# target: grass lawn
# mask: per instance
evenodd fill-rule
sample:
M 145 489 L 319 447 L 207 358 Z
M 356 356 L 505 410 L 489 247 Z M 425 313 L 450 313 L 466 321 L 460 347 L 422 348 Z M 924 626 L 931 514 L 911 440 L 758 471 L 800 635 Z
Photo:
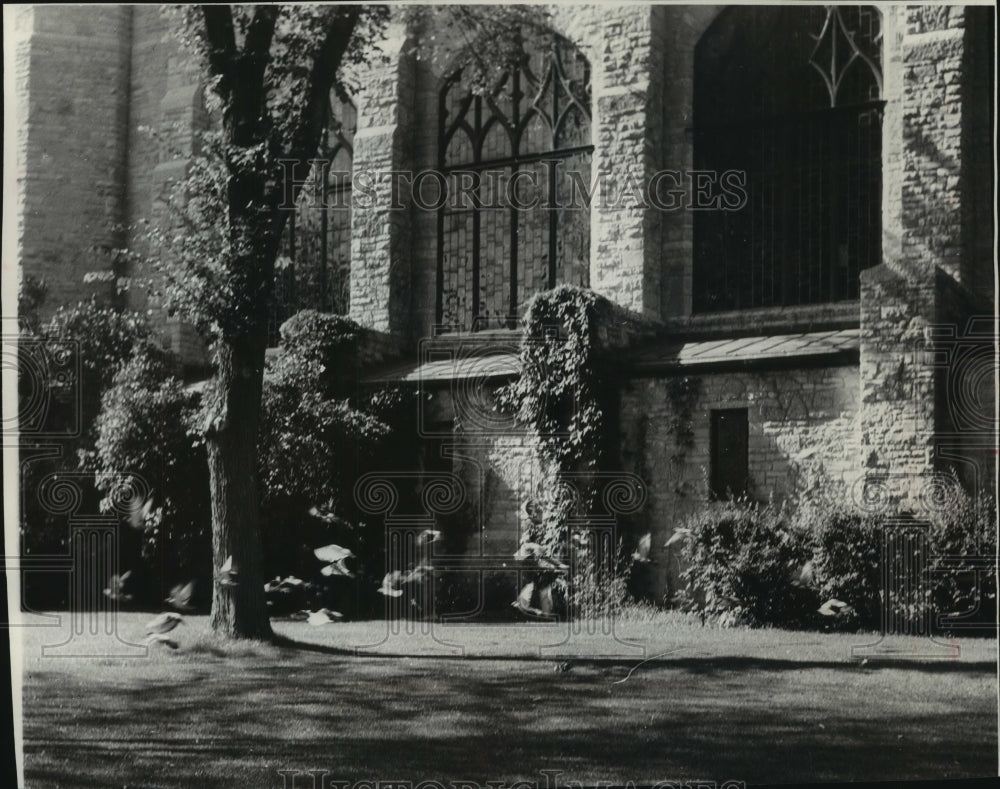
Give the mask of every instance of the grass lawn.
M 876 641 L 876 636 L 705 628 L 679 615 L 618 623 L 616 634 L 634 648 L 606 638 L 581 638 L 554 649 L 543 648 L 565 639 L 565 625 L 438 626 L 432 635 L 389 633 L 383 622 L 346 623 L 316 628 L 290 620 L 273 623 L 284 644 L 219 644 L 207 632 L 207 617 L 190 617 L 176 632 L 180 650 L 152 649 L 146 658 L 41 656 L 41 646 L 65 641 L 66 625 L 17 629 L 24 637 L 23 721 L 27 787 L 283 787 L 282 770 L 326 770 L 332 780 L 534 781 L 545 787 L 542 770 L 560 771 L 558 782 L 611 783 L 734 779 L 752 783 L 949 778 L 997 775 L 996 639 L 965 639 L 934 645 L 927 639 L 891 638 L 852 660 L 852 647 Z M 118 632 L 125 641 L 140 641 L 150 614 L 120 614 Z M 559 672 L 560 653 L 586 654 Z M 313 787 L 311 777 L 302 774 L 294 787 Z M 99 643 L 88 634 L 76 643 Z

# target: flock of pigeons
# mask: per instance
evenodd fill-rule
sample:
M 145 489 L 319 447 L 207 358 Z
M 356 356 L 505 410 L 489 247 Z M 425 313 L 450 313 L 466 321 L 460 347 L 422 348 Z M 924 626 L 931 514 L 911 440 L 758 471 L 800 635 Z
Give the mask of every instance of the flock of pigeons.
M 511 605 L 529 618 L 551 619 L 554 610 L 553 591 L 555 578 L 568 572 L 569 566 L 548 554 L 540 543 L 524 542 L 512 557 L 536 570 L 536 577 L 525 584 Z M 183 613 L 193 612 L 194 580 L 173 587 L 164 602 L 173 610 L 162 612 L 147 623 L 145 643 L 179 649 L 179 644 L 170 634 L 184 622 Z M 388 598 L 401 598 L 413 585 L 422 584 L 435 569 L 424 560 L 406 572 L 395 570 L 386 573 L 377 591 Z M 350 549 L 334 544 L 314 548 L 313 554 L 323 565 L 319 572 L 325 577 L 355 578 L 355 573 L 347 563 L 356 556 Z M 125 590 L 132 574 L 130 570 L 111 576 L 104 593 L 110 600 L 128 603 L 133 597 Z M 288 594 L 305 588 L 308 584 L 295 576 L 277 577 L 264 585 L 265 594 L 270 596 Z M 299 616 L 312 626 L 321 626 L 342 621 L 344 614 L 322 607 L 315 610 L 303 610 Z M 239 583 L 239 571 L 230 555 L 216 573 L 216 580 L 222 587 L 236 587 Z M 854 611 L 849 604 L 834 598 L 825 602 L 817 612 L 827 617 L 843 617 Z M 636 564 L 650 564 L 651 534 L 647 533 L 640 538 L 631 558 Z M 426 558 L 427 547 L 441 538 L 441 531 L 426 529 L 417 536 L 416 542 Z M 808 585 L 814 581 L 814 569 L 811 560 L 795 571 L 794 583 Z M 147 516 L 151 499 L 134 512 L 134 521 Z M 664 546 L 670 547 L 685 536 L 679 529 Z M 311 511 L 315 515 L 326 520 L 338 518 Z M 410 603 L 418 608 L 415 597 L 411 594 Z

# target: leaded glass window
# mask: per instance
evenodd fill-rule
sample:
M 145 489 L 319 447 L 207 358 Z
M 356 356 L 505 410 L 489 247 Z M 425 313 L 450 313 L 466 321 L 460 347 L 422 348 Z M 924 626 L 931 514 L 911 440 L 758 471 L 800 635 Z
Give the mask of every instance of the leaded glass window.
M 584 56 L 567 40 L 551 35 L 537 38 L 522 66 L 505 74 L 492 89 L 480 95 L 463 85 L 460 71 L 446 80 L 439 97 L 439 168 L 445 175 L 449 196 L 464 192 L 465 198 L 450 200 L 438 210 L 437 319 L 445 330 L 462 331 L 515 326 L 520 310 L 534 294 L 562 283 L 589 285 L 589 208 L 575 187 L 591 185 L 590 67 Z
M 331 93 L 323 136 L 309 176 L 310 182 L 303 187 L 293 213 L 288 218 L 282 240 L 275 280 L 275 294 L 269 326 L 269 343 L 276 346 L 280 325 L 289 317 L 304 308 L 347 315 L 350 301 L 351 200 L 353 144 L 357 123 L 355 106 Z
M 858 298 L 860 271 L 881 262 L 881 172 L 882 62 L 881 21 L 878 11 L 869 6 L 745 6 L 726 9 L 700 40 L 695 53 L 694 119 L 694 159 L 696 170 L 745 172 L 746 204 L 734 210 L 702 209 L 694 214 L 693 306 L 696 312 L 829 302 Z

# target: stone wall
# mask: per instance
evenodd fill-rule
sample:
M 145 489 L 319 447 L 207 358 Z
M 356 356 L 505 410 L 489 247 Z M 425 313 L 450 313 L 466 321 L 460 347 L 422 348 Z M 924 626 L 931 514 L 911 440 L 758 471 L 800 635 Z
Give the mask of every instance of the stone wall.
M 108 250 L 122 246 L 121 226 L 125 219 L 125 155 L 127 138 L 130 30 L 132 9 L 128 7 L 33 6 L 16 9 L 13 60 L 22 122 L 17 131 L 16 165 L 19 190 L 17 197 L 17 247 L 22 274 L 45 280 L 49 293 L 42 313 L 47 314 L 92 292 L 109 299 L 112 293 L 110 284 L 84 285 L 85 273 L 109 270 L 113 264 Z
M 392 191 L 382 179 L 388 171 L 412 169 L 411 139 L 413 126 L 413 60 L 405 29 L 394 23 L 388 32 L 388 40 L 381 45 L 387 62 L 376 61 L 358 77 L 364 89 L 355 99 L 358 122 L 353 154 L 355 207 L 351 219 L 351 317 L 365 326 L 404 337 L 410 334 L 411 308 L 411 247 L 410 218 L 407 211 L 394 209 Z M 364 204 L 358 204 L 359 194 L 367 189 L 372 198 Z M 408 195 L 404 192 L 400 197 L 401 204 L 408 205 Z M 368 184 L 358 181 L 370 177 L 375 179 Z
M 990 89 L 992 71 L 984 67 L 993 47 L 989 10 L 962 7 L 912 6 L 889 8 L 886 14 L 886 116 L 883 128 L 883 265 L 863 272 L 861 290 L 862 460 L 871 488 L 887 499 L 920 509 L 939 474 L 955 466 L 967 480 L 989 478 L 991 463 L 971 430 L 959 437 L 952 430 L 954 402 L 968 373 L 954 368 L 956 356 L 948 356 L 947 347 L 959 344 L 972 314 L 992 314 L 992 249 L 993 223 L 984 206 L 992 186 L 976 164 L 992 157 L 985 149 L 983 124 L 990 118 L 984 92 Z M 976 393 L 978 411 L 983 411 L 993 375 L 972 374 L 986 389 Z M 979 442 L 995 428 L 995 416 L 979 416 Z M 931 338 L 943 329 L 949 336 L 938 349 Z
M 661 547 L 688 514 L 705 507 L 709 500 L 711 411 L 715 409 L 748 408 L 748 466 L 752 496 L 758 500 L 781 499 L 821 486 L 828 491 L 839 490 L 846 496 L 854 495 L 858 476 L 858 431 L 861 407 L 857 365 L 830 367 L 807 367 L 756 372 L 710 373 L 627 380 L 621 392 L 620 442 L 624 469 L 638 474 L 648 484 L 649 498 L 638 528 L 651 531 L 655 563 L 651 580 L 656 597 L 669 590 L 679 571 L 676 556 Z

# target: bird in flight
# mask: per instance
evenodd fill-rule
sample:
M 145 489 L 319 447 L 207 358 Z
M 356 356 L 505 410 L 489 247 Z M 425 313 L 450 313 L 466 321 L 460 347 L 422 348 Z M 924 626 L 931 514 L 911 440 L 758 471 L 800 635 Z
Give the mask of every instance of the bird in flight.
M 412 583 L 418 583 L 427 577 L 432 573 L 434 568 L 425 564 L 420 564 L 411 570 L 402 578 L 402 582 L 407 584 Z
M 355 556 L 351 550 L 335 544 L 331 544 L 314 549 L 314 554 L 318 560 L 326 563 L 321 572 L 325 577 L 340 576 L 353 578 L 354 574 L 347 565 L 346 560 Z
M 417 537 L 417 545 L 420 546 L 427 545 L 438 541 L 442 536 L 442 531 L 431 529 L 424 529 Z
M 140 502 L 138 496 L 134 496 L 129 503 L 129 522 L 131 526 L 137 530 L 144 530 L 146 526 L 146 522 L 152 512 L 153 502 L 153 498 L 151 494 L 145 501 Z
M 191 602 L 194 590 L 194 580 L 184 584 L 177 584 L 171 590 L 169 595 L 164 601 L 178 611 L 190 612 L 194 608 Z
M 177 641 L 164 634 L 153 633 L 147 636 L 144 642 L 148 645 L 155 643 L 162 644 L 170 648 L 175 650 L 179 648 L 179 645 Z
M 129 570 L 121 574 L 112 575 L 108 582 L 108 586 L 103 591 L 104 595 L 112 600 L 124 602 L 130 602 L 132 599 L 132 595 L 125 592 L 125 587 L 126 583 L 131 576 L 131 571 Z
M 531 602 L 535 593 L 536 585 L 535 581 L 530 581 L 521 590 L 512 606 L 522 613 L 530 617 L 542 617 L 547 618 L 551 610 L 552 601 L 551 594 L 551 585 L 539 588 L 539 607 L 532 606 Z M 549 610 L 545 610 L 546 605 Z
M 384 576 L 381 587 L 377 591 L 386 596 L 398 598 L 403 595 L 403 590 L 398 587 L 403 581 L 403 574 L 399 571 L 391 571 Z
M 219 570 L 217 577 L 221 586 L 228 587 L 233 587 L 238 585 L 238 579 L 239 571 L 233 560 L 233 556 L 228 556 L 225 562 Z
M 638 542 L 637 550 L 632 555 L 632 559 L 638 563 L 649 563 L 650 561 L 649 555 L 651 548 L 651 533 L 646 533 Z
M 810 586 L 815 584 L 815 568 L 812 560 L 808 560 L 801 566 L 793 569 L 792 578 L 792 584 L 798 586 Z
M 308 624 L 312 626 L 320 626 L 341 620 L 343 616 L 340 612 L 332 611 L 326 608 L 322 608 L 316 611 L 309 612 L 307 620 Z
M 312 506 L 308 511 L 310 515 L 321 520 L 330 525 L 340 526 L 352 528 L 351 524 L 344 519 L 334 514 L 320 510 L 317 506 Z
M 679 542 L 690 535 L 690 530 L 683 528 L 677 528 L 664 545 L 664 547 L 670 547 Z
M 265 583 L 264 588 L 266 594 L 277 593 L 288 594 L 294 589 L 300 588 L 306 585 L 304 581 L 294 576 L 288 576 L 284 578 L 276 576 L 274 580 Z
M 150 635 L 163 635 L 170 632 L 184 622 L 182 614 L 174 612 L 165 612 L 160 614 L 148 622 L 146 626 L 146 632 Z
M 849 613 L 852 609 L 848 603 L 839 600 L 835 598 L 834 597 L 822 604 L 818 610 L 819 613 L 825 616 L 837 616 Z

